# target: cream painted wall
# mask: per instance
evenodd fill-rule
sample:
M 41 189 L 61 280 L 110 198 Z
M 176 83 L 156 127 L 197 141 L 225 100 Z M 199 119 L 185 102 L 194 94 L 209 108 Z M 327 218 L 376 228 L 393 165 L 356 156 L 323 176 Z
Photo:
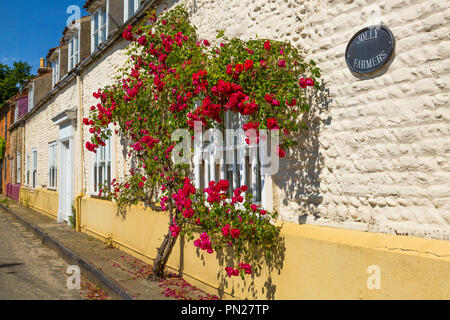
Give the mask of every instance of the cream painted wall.
M 58 141 L 59 135 L 59 126 L 54 125 L 52 118 L 65 110 L 73 108 L 78 105 L 78 93 L 76 80 L 72 80 L 57 94 L 53 97 L 43 106 L 28 118 L 25 123 L 25 166 L 23 169 L 25 175 L 24 186 L 31 186 L 32 180 L 32 150 L 36 148 L 38 157 L 37 166 L 38 175 L 37 180 L 37 188 L 48 188 L 49 148 L 49 143 Z M 30 184 L 26 184 L 26 167 L 27 169 L 26 158 L 28 154 L 30 157 Z M 59 174 L 59 147 L 58 149 L 58 172 Z M 59 180 L 57 185 L 59 189 Z
M 185 0 L 200 36 L 213 41 L 218 31 L 223 29 L 228 37 L 256 37 L 288 40 L 303 49 L 308 59 L 313 58 L 322 69 L 327 92 L 322 93 L 328 104 L 320 104 L 322 111 L 307 118 L 311 130 L 300 139 L 300 145 L 281 163 L 282 169 L 273 179 L 274 207 L 280 212 L 282 221 L 323 225 L 375 232 L 410 235 L 450 240 L 450 118 L 449 97 L 450 43 L 448 39 L 450 8 L 448 1 L 421 1 L 352 1 L 298 0 L 248 1 Z M 363 9 L 373 2 L 380 5 L 382 22 L 390 28 L 397 40 L 396 57 L 385 74 L 372 80 L 360 80 L 351 75 L 345 64 L 344 53 L 347 43 L 354 33 L 368 24 L 362 13 Z M 26 126 L 26 154 L 31 154 L 31 149 L 38 147 L 38 185 L 47 185 L 48 142 L 57 139 L 57 128 L 48 120 L 67 106 L 78 105 L 77 80 L 73 80 L 39 112 L 28 120 Z M 83 114 L 87 115 L 91 105 L 97 104 L 91 93 L 113 82 L 118 68 L 125 62 L 124 49 L 126 43 L 121 41 L 99 58 L 81 75 Z M 83 187 L 78 174 L 76 193 L 82 190 L 89 193 L 92 180 L 92 154 L 84 150 L 84 144 L 90 137 L 88 130 L 83 130 L 83 140 L 76 139 L 77 160 L 84 152 L 84 161 L 82 169 Z M 124 175 L 126 167 L 119 139 L 114 140 L 114 174 L 119 177 Z M 159 5 L 159 11 L 174 4 L 173 0 Z
M 299 147 L 293 150 L 281 164 L 282 170 L 274 178 L 274 204 L 283 221 L 317 224 L 376 232 L 410 235 L 450 240 L 450 110 L 449 97 L 450 75 L 450 43 L 449 39 L 450 5 L 448 1 L 426 0 L 338 1 L 316 0 L 249 0 L 243 1 L 187 0 L 182 2 L 190 7 L 192 20 L 198 29 L 199 36 L 214 41 L 218 31 L 223 29 L 228 37 L 281 39 L 290 41 L 304 51 L 307 59 L 314 59 L 321 68 L 327 92 L 322 93 L 321 112 L 306 118 L 311 130 L 300 139 Z M 364 9 L 373 4 L 379 5 L 382 22 L 392 31 L 396 40 L 396 56 L 386 73 L 374 79 L 362 80 L 355 78 L 347 68 L 344 57 L 346 45 L 353 35 L 368 24 Z

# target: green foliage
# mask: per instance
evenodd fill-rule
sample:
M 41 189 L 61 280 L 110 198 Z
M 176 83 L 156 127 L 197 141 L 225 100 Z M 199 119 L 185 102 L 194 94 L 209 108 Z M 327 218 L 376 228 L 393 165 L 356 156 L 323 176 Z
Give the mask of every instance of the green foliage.
M 19 87 L 25 84 L 32 76 L 31 71 L 32 67 L 25 62 L 14 62 L 12 67 L 0 63 L 0 106 L 8 99 L 19 92 Z
M 0 136 L 0 161 L 4 159 L 5 148 L 6 142 L 4 138 Z
M 155 15 L 150 16 L 151 24 L 125 28 L 123 37 L 132 42 L 128 50 L 129 60 L 120 71 L 115 84 L 101 89 L 93 95 L 101 101 L 96 106 L 92 106 L 89 117 L 83 120 L 92 134 L 91 142 L 85 143 L 88 150 L 95 152 L 113 132 L 120 135 L 127 143 L 126 152 L 134 165 L 123 181 L 112 180 L 112 186 L 101 186 L 100 195 L 113 200 L 121 207 L 141 202 L 154 208 L 157 202 L 161 202 L 161 209 L 170 211 L 170 241 L 164 241 L 162 247 L 174 241 L 181 231 L 192 241 L 196 234 L 203 232 L 194 244 L 209 253 L 230 248 L 234 250 L 234 260 L 239 263 L 239 269 L 227 268 L 227 274 L 233 275 L 251 273 L 247 262 L 255 261 L 263 250 L 269 258 L 280 242 L 280 229 L 272 223 L 277 217 L 277 212 L 267 212 L 262 208 L 252 203 L 252 197 L 246 185 L 231 191 L 226 181 L 211 181 L 206 190 L 197 189 L 191 184 L 192 170 L 189 164 L 174 163 L 170 154 L 177 142 L 172 141 L 172 134 L 179 129 L 188 129 L 193 139 L 193 121 L 200 121 L 204 128 L 222 128 L 226 112 L 243 115 L 245 121 L 244 128 L 283 130 L 278 155 L 284 158 L 284 151 L 296 144 L 292 134 L 307 126 L 301 122 L 302 113 L 310 111 L 307 90 L 317 89 L 320 72 L 313 60 L 306 62 L 300 51 L 288 42 L 263 39 L 227 39 L 222 30 L 217 37 L 222 43 L 212 47 L 207 40 L 200 41 L 184 7 L 176 6 L 157 19 Z M 171 251 L 161 247 L 158 253 Z
M 68 218 L 69 220 L 69 224 L 71 228 L 75 229 L 76 227 L 76 210 L 74 206 L 72 204 L 72 208 L 71 215 L 70 214 Z

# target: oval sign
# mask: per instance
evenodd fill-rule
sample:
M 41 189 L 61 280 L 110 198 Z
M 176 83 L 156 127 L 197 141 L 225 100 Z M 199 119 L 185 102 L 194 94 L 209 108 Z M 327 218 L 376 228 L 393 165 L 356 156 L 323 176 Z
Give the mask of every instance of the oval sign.
M 366 27 L 355 34 L 347 45 L 345 56 L 347 65 L 352 72 L 359 74 L 371 74 L 379 70 L 389 62 L 393 55 L 395 47 L 395 41 L 392 33 L 386 26 L 374 26 L 372 27 Z

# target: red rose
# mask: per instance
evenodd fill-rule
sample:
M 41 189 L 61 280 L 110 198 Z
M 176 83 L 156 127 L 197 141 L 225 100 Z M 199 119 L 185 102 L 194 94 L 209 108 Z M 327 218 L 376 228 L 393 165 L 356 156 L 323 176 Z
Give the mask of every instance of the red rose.
M 231 65 L 227 65 L 226 73 L 229 75 L 233 74 L 232 73 L 232 66 Z
M 284 60 L 279 60 L 278 62 L 278 66 L 281 67 L 286 67 L 286 61 Z
M 254 204 L 252 204 L 251 207 L 252 211 L 256 212 L 257 208 L 258 207 Z
M 314 86 L 314 81 L 310 78 L 306 78 L 306 85 L 309 86 Z
M 261 215 L 265 215 L 267 212 L 267 211 L 263 209 L 259 211 L 261 212 L 260 213 Z
M 145 46 L 147 42 L 147 40 L 145 36 L 141 36 L 138 40 L 138 42 L 141 46 Z
M 246 60 L 244 64 L 245 71 L 246 70 L 248 70 L 252 68 L 253 66 L 253 61 L 251 60 Z
M 268 120 L 267 118 L 267 123 L 268 127 L 270 130 L 275 129 L 279 129 L 279 127 L 277 123 L 277 120 L 274 118 L 269 118 Z
M 278 155 L 280 158 L 284 158 L 285 156 L 285 152 L 282 148 L 278 147 Z
M 218 184 L 219 188 L 223 191 L 227 191 L 229 187 L 229 181 L 227 180 L 220 180 Z
M 230 233 L 231 235 L 234 239 L 238 237 L 240 234 L 240 233 L 239 229 L 231 229 Z
M 295 106 L 297 102 L 296 99 L 291 99 L 290 103 L 289 101 L 286 101 L 286 103 L 287 105 L 293 107 L 291 106 Z
M 270 45 L 270 41 L 266 41 L 264 44 L 264 50 L 265 48 L 268 52 L 269 51 L 271 46 Z
M 307 85 L 306 80 L 305 78 L 301 78 L 299 81 L 299 86 L 302 88 L 306 88 Z
M 235 68 L 235 69 L 237 73 L 241 73 L 244 69 L 244 66 L 241 64 L 237 64 Z
M 230 225 L 228 224 L 226 225 L 222 228 L 222 233 L 224 237 L 228 237 L 230 234 Z

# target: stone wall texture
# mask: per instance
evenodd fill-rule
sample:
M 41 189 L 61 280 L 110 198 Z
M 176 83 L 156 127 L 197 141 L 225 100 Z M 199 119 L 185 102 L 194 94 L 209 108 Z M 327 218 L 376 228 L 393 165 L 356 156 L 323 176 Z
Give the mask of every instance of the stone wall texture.
M 304 1 L 300 0 L 242 1 L 186 0 L 199 36 L 214 41 L 218 30 L 224 30 L 226 36 L 246 39 L 255 37 L 290 41 L 304 51 L 306 58 L 315 60 L 322 70 L 325 89 L 320 95 L 315 114 L 304 116 L 311 129 L 301 138 L 299 147 L 291 152 L 287 160 L 281 164 L 282 170 L 274 178 L 274 208 L 279 211 L 283 220 L 304 223 L 321 224 L 362 230 L 445 239 L 450 239 L 450 114 L 449 95 L 450 73 L 450 43 L 449 38 L 450 2 L 434 0 L 334 1 L 318 0 Z M 396 40 L 395 57 L 386 73 L 373 79 L 361 80 L 352 75 L 346 65 L 344 54 L 348 42 L 357 31 L 370 25 L 367 7 L 374 4 L 378 6 L 382 23 L 392 31 Z
M 450 42 L 449 38 L 450 2 L 438 0 L 384 0 L 380 1 L 322 0 L 303 1 L 299 0 L 184 0 L 200 37 L 215 41 L 218 30 L 224 30 L 226 36 L 248 39 L 254 37 L 290 41 L 304 51 L 306 59 L 314 59 L 323 71 L 323 89 L 313 100 L 315 111 L 303 117 L 310 129 L 299 138 L 299 146 L 291 151 L 281 163 L 281 170 L 273 179 L 273 202 L 283 221 L 325 225 L 353 229 L 450 240 L 450 109 L 449 100 L 450 68 Z M 365 8 L 376 3 L 381 11 L 381 22 L 392 31 L 396 40 L 395 58 L 385 74 L 372 79 L 362 80 L 354 77 L 347 68 L 344 57 L 347 43 L 356 32 L 369 25 Z M 49 120 L 59 112 L 78 105 L 77 81 L 73 80 L 43 108 L 28 120 L 26 126 L 26 154 L 31 154 L 31 149 L 39 146 L 43 150 L 38 155 L 39 186 L 47 185 L 48 143 L 58 138 L 58 128 Z M 125 42 L 121 40 L 81 73 L 83 117 L 88 115 L 90 106 L 99 103 L 92 96 L 93 92 L 113 82 L 117 71 L 125 61 Z M 126 167 L 119 137 L 114 140 L 113 176 L 120 177 L 126 173 Z M 92 155 L 84 149 L 83 178 L 83 189 L 90 192 L 92 179 Z M 91 134 L 84 127 L 82 141 L 76 136 L 76 149 L 81 150 Z M 176 1 L 162 1 L 157 11 L 176 5 Z
M 48 174 L 49 164 L 49 143 L 58 141 L 59 137 L 59 127 L 53 123 L 52 118 L 64 111 L 78 106 L 78 100 L 77 83 L 75 79 L 68 83 L 55 95 L 47 101 L 44 105 L 33 111 L 31 115 L 26 119 L 25 130 L 25 151 L 24 160 L 29 155 L 30 162 L 29 167 L 32 173 L 32 150 L 37 149 L 37 188 L 47 188 L 49 180 Z M 31 178 L 32 174 L 30 173 L 30 181 L 29 185 L 25 179 L 25 186 L 30 186 L 32 182 Z M 24 173 L 26 178 L 26 166 L 24 166 Z M 57 163 L 59 164 L 59 147 Z M 59 186 L 59 180 L 57 185 Z

